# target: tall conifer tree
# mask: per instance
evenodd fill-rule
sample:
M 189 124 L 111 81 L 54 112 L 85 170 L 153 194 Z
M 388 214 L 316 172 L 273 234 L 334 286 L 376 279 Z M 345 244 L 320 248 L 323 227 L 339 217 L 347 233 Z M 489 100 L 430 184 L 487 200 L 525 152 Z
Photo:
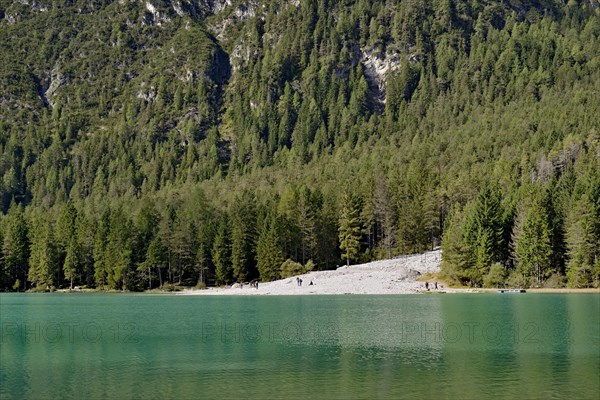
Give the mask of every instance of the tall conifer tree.
M 346 191 L 342 198 L 341 211 L 339 221 L 339 232 L 340 248 L 343 252 L 344 257 L 347 265 L 356 260 L 359 255 L 361 234 L 362 231 L 360 217 L 360 201 L 357 196 L 350 192 Z

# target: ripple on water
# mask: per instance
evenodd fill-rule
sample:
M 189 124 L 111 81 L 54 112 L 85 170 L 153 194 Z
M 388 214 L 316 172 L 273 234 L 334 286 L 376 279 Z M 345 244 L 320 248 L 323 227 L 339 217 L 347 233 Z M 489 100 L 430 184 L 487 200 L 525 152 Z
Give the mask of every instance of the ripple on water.
M 539 398 L 596 398 L 600 390 L 600 306 L 596 296 L 551 296 L 537 295 L 506 298 L 497 296 L 356 296 L 292 298 L 227 298 L 119 296 L 98 295 L 33 297 L 1 294 L 0 398 L 287 398 L 410 398 L 431 397 L 464 398 L 498 397 Z M 99 339 L 75 335 L 72 342 L 66 334 L 59 340 L 28 341 L 23 334 L 7 334 L 8 324 L 47 324 L 51 322 L 88 324 L 93 321 L 105 334 Z M 123 336 L 115 327 L 134 327 L 134 337 Z M 444 329 L 450 326 L 463 328 L 462 335 L 448 335 Z M 465 323 L 478 324 L 473 338 L 466 334 Z M 486 337 L 482 328 L 491 327 L 506 335 L 495 337 L 491 328 Z

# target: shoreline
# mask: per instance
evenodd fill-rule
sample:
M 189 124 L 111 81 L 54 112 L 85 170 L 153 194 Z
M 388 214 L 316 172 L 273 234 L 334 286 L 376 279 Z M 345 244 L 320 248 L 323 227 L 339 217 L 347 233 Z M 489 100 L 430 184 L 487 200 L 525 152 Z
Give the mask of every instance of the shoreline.
M 425 253 L 401 256 L 395 258 L 348 266 L 341 266 L 334 270 L 315 271 L 270 282 L 259 282 L 258 288 L 248 285 L 235 284 L 230 287 L 211 287 L 203 289 L 185 288 L 174 290 L 155 289 L 139 292 L 90 289 L 86 288 L 60 289 L 50 292 L 25 292 L 30 293 L 94 293 L 117 294 L 121 293 L 165 295 L 236 296 L 257 296 L 332 295 L 389 295 L 412 294 L 460 294 L 495 293 L 499 290 L 513 288 L 483 288 L 451 287 L 436 276 L 441 270 L 441 250 L 437 249 Z M 558 294 L 600 294 L 600 288 L 528 288 L 525 293 Z M 429 282 L 429 290 L 424 286 Z
M 200 289 L 186 288 L 181 290 L 169 291 L 163 291 L 156 289 L 148 291 L 106 291 L 90 289 L 82 290 L 78 290 L 60 289 L 55 291 L 39 292 L 10 292 L 0 291 L 0 294 L 102 294 L 107 294 L 164 295 L 179 295 L 234 296 L 254 296 L 258 295 L 269 296 L 326 295 L 393 295 L 416 294 L 484 294 L 497 293 L 498 290 L 508 290 L 505 288 L 459 288 L 451 287 L 438 290 L 433 290 L 427 291 L 423 288 L 410 291 L 396 291 L 392 290 L 386 291 L 368 292 L 364 291 L 360 292 L 329 292 L 312 290 L 281 293 L 262 292 L 255 289 L 239 289 L 224 287 L 210 287 L 206 289 Z M 600 288 L 532 288 L 526 289 L 526 293 L 543 294 L 596 294 L 600 295 Z
M 339 267 L 335 270 L 323 271 L 313 271 L 305 274 L 264 283 L 259 283 L 258 289 L 248 286 L 241 287 L 235 284 L 230 287 L 212 287 L 204 289 L 190 289 L 172 293 L 178 295 L 225 296 L 249 296 L 324 295 L 389 295 L 412 294 L 452 294 L 475 293 L 495 293 L 501 288 L 455 288 L 447 286 L 445 282 L 437 281 L 439 289 L 433 289 L 435 282 L 433 275 L 441 272 L 441 251 L 438 249 L 430 252 L 399 257 L 393 259 L 374 261 L 370 263 Z M 600 294 L 600 288 L 571 289 L 567 288 L 537 288 L 526 289 L 527 293 L 589 293 Z M 425 288 L 426 279 L 429 284 L 430 291 Z M 302 287 L 298 283 L 297 278 L 302 279 Z
M 365 264 L 338 267 L 336 270 L 320 271 L 313 271 L 300 275 L 269 282 L 259 283 L 258 289 L 248 286 L 241 287 L 237 283 L 228 288 L 212 288 L 197 290 L 187 290 L 176 293 L 182 295 L 318 295 L 369 294 L 374 295 L 397 294 L 415 294 L 425 290 L 425 283 L 417 280 L 428 274 L 440 272 L 441 250 L 436 250 L 425 253 L 399 257 L 394 259 L 373 261 Z M 443 292 L 444 288 L 440 287 L 438 292 Z
M 190 289 L 174 292 L 163 292 L 154 294 L 197 296 L 316 296 L 320 295 L 327 296 L 360 295 L 403 295 L 420 294 L 425 295 L 448 294 L 500 294 L 496 292 L 501 288 L 454 288 L 450 287 L 442 290 L 432 290 L 428 291 L 424 290 L 402 291 L 354 292 L 335 293 L 329 292 L 320 292 L 315 290 L 299 291 L 284 293 L 261 292 L 254 289 L 210 288 L 200 290 Z M 536 288 L 534 289 L 524 289 L 527 291 L 521 294 L 594 294 L 600 295 L 600 288 Z M 512 293 L 504 293 L 508 295 Z
M 527 289 L 523 289 L 528 293 L 549 294 L 578 294 L 585 293 L 600 294 L 600 288 L 531 288 Z M 507 290 L 503 288 L 485 288 L 467 289 L 457 288 L 452 290 L 457 292 L 462 291 L 470 293 L 495 293 L 499 290 Z

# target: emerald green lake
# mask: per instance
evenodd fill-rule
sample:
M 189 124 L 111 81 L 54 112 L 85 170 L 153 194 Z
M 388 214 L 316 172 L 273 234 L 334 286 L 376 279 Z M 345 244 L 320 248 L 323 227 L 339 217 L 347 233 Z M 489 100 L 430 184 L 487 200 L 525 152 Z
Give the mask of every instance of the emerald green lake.
M 286 398 L 453 398 L 597 398 L 600 394 L 600 296 L 593 294 L 525 294 L 241 297 L 114 294 L 0 294 L 0 398 L 70 398 L 85 399 L 108 398 Z

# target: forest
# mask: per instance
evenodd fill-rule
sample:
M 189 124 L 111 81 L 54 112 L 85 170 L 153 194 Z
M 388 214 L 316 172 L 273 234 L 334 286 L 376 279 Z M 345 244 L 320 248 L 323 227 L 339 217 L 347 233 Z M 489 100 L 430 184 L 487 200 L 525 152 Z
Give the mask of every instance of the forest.
M 136 291 L 274 280 L 300 273 L 442 248 L 442 277 L 457 285 L 476 287 L 600 287 L 600 0 L 436 0 L 368 1 L 364 0 L 224 1 L 0 0 L 0 291 L 49 290 L 78 287 Z

